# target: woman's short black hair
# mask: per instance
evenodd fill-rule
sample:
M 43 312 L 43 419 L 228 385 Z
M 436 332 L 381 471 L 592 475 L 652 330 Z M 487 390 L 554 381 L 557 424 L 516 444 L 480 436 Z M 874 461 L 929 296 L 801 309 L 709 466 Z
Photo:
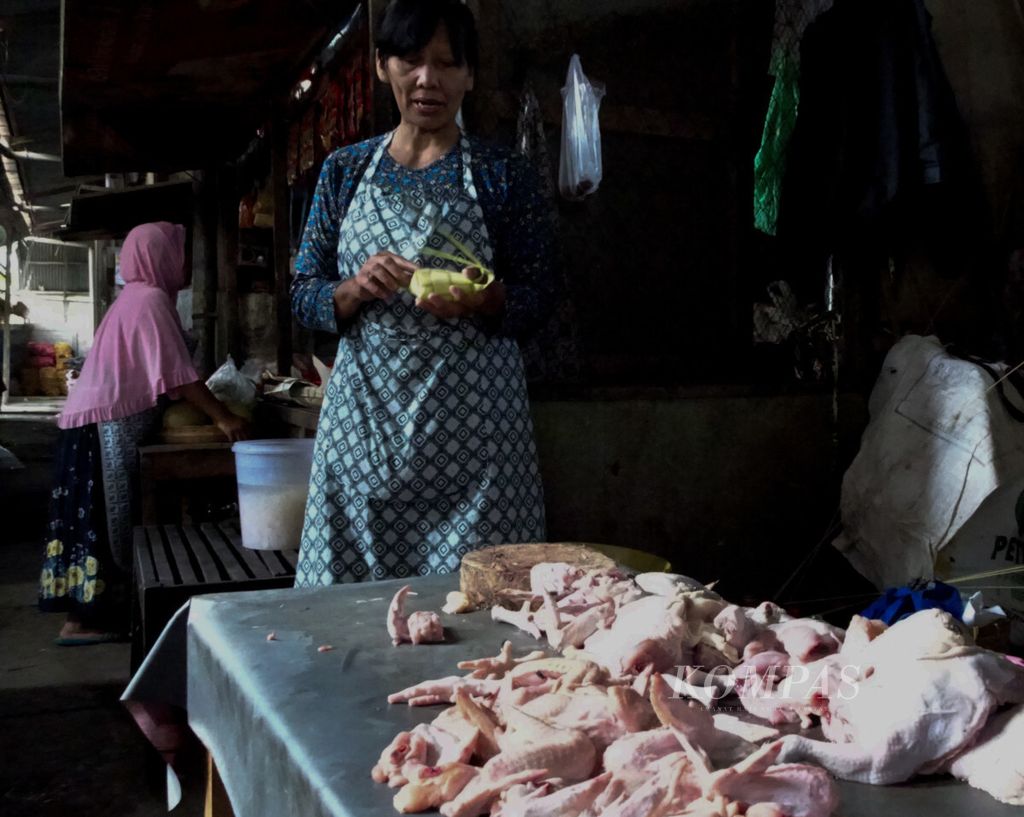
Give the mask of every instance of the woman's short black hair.
M 458 65 L 468 65 L 473 72 L 477 69 L 479 56 L 479 45 L 475 22 L 471 11 L 458 0 L 392 0 L 382 15 L 376 36 L 376 47 L 384 60 L 392 56 L 400 57 L 421 50 L 431 39 L 442 22 L 447 30 L 453 57 Z

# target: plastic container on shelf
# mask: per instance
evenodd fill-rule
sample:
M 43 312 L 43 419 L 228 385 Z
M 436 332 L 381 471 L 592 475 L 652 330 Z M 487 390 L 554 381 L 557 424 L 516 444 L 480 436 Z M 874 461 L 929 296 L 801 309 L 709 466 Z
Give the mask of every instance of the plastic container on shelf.
M 62 376 L 53 366 L 47 366 L 39 369 L 40 387 L 43 395 L 53 397 L 61 396 L 62 392 L 60 384 Z
M 235 455 L 242 541 L 247 548 L 262 550 L 294 550 L 299 548 L 304 518 L 313 453 L 314 439 L 277 439 L 237 442 L 231 447 Z

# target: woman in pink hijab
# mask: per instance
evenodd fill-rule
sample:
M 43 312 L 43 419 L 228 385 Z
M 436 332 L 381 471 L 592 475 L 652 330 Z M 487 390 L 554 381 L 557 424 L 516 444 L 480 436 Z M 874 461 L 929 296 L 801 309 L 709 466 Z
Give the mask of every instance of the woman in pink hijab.
M 162 410 L 158 405 L 165 396 L 182 397 L 209 415 L 230 440 L 245 439 L 247 425 L 211 395 L 190 361 L 175 303 L 178 291 L 188 284 L 185 263 L 185 232 L 182 226 L 161 222 L 136 226 L 125 239 L 121 254 L 121 275 L 126 285 L 98 327 L 93 347 L 60 416 L 55 488 L 52 492 L 45 558 L 40 580 L 40 609 L 68 614 L 57 643 L 64 645 L 90 644 L 117 639 L 127 628 L 127 603 L 131 565 L 130 546 L 137 485 L 137 449 L 159 429 Z

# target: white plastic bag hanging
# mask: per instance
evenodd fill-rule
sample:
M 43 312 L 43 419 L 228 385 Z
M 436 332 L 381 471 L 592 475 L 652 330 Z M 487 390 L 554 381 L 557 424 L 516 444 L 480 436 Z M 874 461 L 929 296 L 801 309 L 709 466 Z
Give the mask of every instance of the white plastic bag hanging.
M 257 397 L 257 391 L 254 383 L 241 374 L 234 363 L 233 358 L 229 355 L 225 363 L 212 374 L 206 383 L 212 394 L 220 401 L 240 404 L 250 408 L 255 404 Z
M 580 200 L 598 189 L 602 176 L 601 141 L 598 117 L 600 103 L 605 93 L 604 84 L 591 82 L 583 72 L 578 54 L 571 57 L 566 79 L 566 85 L 562 88 L 563 114 L 561 148 L 559 170 L 559 189 L 562 196 L 570 200 Z

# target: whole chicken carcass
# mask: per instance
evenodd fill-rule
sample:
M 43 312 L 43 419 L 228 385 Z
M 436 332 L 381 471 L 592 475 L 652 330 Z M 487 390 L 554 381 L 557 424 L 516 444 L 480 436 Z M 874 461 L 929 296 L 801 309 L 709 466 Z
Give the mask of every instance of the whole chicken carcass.
M 682 663 L 686 646 L 695 644 L 700 637 L 699 628 L 694 626 L 687 616 L 689 601 L 684 598 L 651 595 L 638 599 L 620 608 L 611 627 L 599 630 L 589 637 L 584 644 L 584 652 L 609 670 L 614 677 L 638 673 L 648 666 L 653 666 L 656 672 L 671 671 Z
M 837 691 L 823 698 L 822 730 L 831 743 L 794 735 L 783 738 L 782 760 L 810 760 L 843 779 L 879 784 L 902 782 L 919 773 L 932 773 L 942 769 L 979 739 L 990 716 L 1002 704 L 1024 702 L 1024 671 L 998 654 L 970 645 L 957 623 L 945 612 L 926 609 L 894 625 L 850 655 L 842 656 L 842 683 Z
M 1024 745 L 1024 705 L 1018 705 L 990 717 L 975 743 L 954 759 L 949 766 L 949 770 L 953 775 L 974 787 L 985 791 L 1000 801 L 1014 805 L 1024 805 L 1024 756 L 1020 750 Z

